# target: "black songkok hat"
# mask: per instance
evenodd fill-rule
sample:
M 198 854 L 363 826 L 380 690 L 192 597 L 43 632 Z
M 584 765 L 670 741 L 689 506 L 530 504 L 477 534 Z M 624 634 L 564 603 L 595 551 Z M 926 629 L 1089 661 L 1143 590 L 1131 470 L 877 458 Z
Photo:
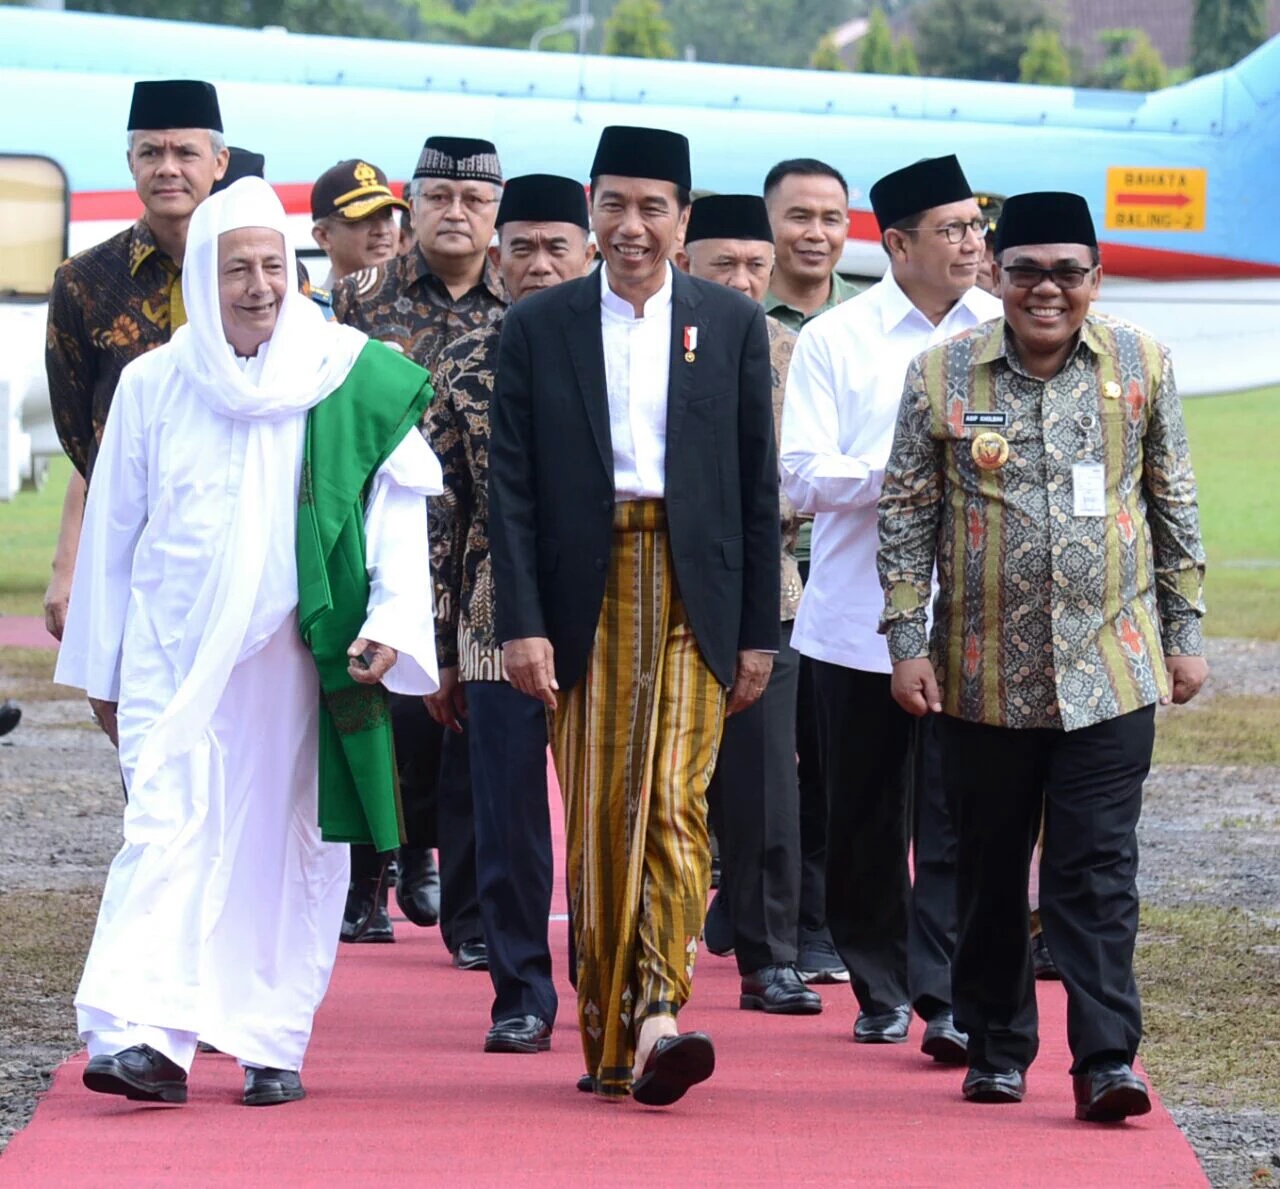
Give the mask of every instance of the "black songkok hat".
M 483 139 L 447 136 L 433 136 L 426 140 L 413 175 L 413 179 L 432 178 L 467 181 L 482 181 L 501 185 L 503 180 L 499 159 L 494 143 Z
M 573 223 L 589 231 L 588 209 L 584 187 L 572 179 L 556 175 L 542 174 L 529 174 L 510 179 L 505 185 L 496 220 L 496 227 L 516 221 Z
M 882 234 L 898 222 L 933 208 L 972 198 L 973 193 L 956 157 L 950 155 L 920 161 L 882 177 L 870 189 L 870 201 Z
M 209 82 L 190 80 L 135 82 L 127 130 L 162 130 L 179 128 L 208 129 L 219 132 L 223 130 L 216 89 Z
M 211 193 L 218 193 L 242 178 L 251 176 L 264 178 L 265 160 L 264 155 L 237 147 L 229 147 L 229 163 L 226 172 L 222 178 L 214 183 Z
M 994 248 L 997 255 L 1008 248 L 1031 245 L 1052 244 L 1080 244 L 1093 248 L 1097 247 L 1096 231 L 1086 200 L 1080 195 L 1068 192 L 1032 192 L 1012 196 L 1006 200 L 997 226 Z
M 691 175 L 689 143 L 684 135 L 666 130 L 627 126 L 608 126 L 602 132 L 590 173 L 593 179 L 602 175 L 652 179 L 668 181 L 685 190 L 691 189 Z
M 773 235 L 764 199 L 757 195 L 708 195 L 693 202 L 684 240 L 686 245 L 700 240 L 713 239 L 753 240 L 773 243 Z

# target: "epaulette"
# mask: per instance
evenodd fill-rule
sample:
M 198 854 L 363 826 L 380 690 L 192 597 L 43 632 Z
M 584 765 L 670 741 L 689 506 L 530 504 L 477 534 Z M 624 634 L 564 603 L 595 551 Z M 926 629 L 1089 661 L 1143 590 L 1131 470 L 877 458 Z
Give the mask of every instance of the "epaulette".
M 328 320 L 332 320 L 334 316 L 332 293 L 328 290 L 313 286 L 308 286 L 307 296 L 320 308 Z

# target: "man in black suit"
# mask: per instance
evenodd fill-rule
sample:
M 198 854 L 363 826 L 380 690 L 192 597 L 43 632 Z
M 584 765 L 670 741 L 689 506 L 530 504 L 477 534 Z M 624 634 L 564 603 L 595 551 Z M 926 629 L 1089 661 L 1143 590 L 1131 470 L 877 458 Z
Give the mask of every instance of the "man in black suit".
M 511 684 L 552 709 L 552 743 L 566 807 L 569 891 L 577 957 L 578 1006 L 587 1070 L 581 1088 L 654 1105 L 672 1103 L 714 1069 L 714 1049 L 705 1034 L 678 1032 L 674 1018 L 688 997 L 709 880 L 706 797 L 724 720 L 761 696 L 779 643 L 780 536 L 768 338 L 762 309 L 740 293 L 673 272 L 668 259 L 687 213 L 691 180 L 686 138 L 663 130 L 614 127 L 603 132 L 592 170 L 592 218 L 604 266 L 599 272 L 527 298 L 509 311 L 502 330 L 490 462 L 491 534 L 499 635 Z

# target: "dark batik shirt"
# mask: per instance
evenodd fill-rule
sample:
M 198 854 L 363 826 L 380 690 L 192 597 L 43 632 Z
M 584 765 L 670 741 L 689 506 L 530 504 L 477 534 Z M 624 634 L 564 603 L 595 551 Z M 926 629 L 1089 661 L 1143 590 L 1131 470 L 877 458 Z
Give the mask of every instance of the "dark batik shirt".
M 79 472 L 90 475 L 110 406 L 122 369 L 134 359 L 168 341 L 174 326 L 184 323 L 179 266 L 158 247 L 145 221 L 140 221 L 110 239 L 67 260 L 57 270 L 50 295 L 46 347 L 46 368 L 53 416 L 61 444 Z
M 781 620 L 786 623 L 795 619 L 802 592 L 802 585 L 795 549 L 801 522 L 793 504 L 784 491 L 780 491 L 781 536 L 782 544 L 781 585 Z M 798 335 L 777 320 L 767 315 L 766 322 L 769 336 L 773 406 L 777 441 L 781 441 L 781 428 L 787 375 Z
M 1039 380 L 1024 370 L 999 318 L 924 352 L 910 366 L 879 506 L 879 573 L 887 604 L 881 622 L 894 662 L 930 655 L 937 673 L 945 712 L 968 721 L 1015 728 L 1081 728 L 1148 706 L 1168 694 L 1166 655 L 1202 655 L 1204 557 L 1186 432 L 1168 350 L 1149 335 L 1115 319 L 1090 314 L 1072 354 L 1055 377 Z M 1073 493 L 1076 463 L 1103 465 L 1104 515 L 1076 515 Z M 974 458 L 976 435 L 998 432 L 1007 455 L 1002 464 L 983 470 Z M 938 584 L 931 640 L 925 626 L 935 564 Z
M 501 323 L 496 321 L 454 341 L 439 356 L 432 376 L 435 394 L 424 418 L 423 432 L 443 467 L 444 493 L 430 500 L 431 571 L 434 590 L 437 653 L 440 667 L 457 666 L 463 682 L 503 680 L 502 655 L 496 634 L 488 526 L 487 466 L 490 437 L 490 406 L 494 387 Z
M 445 284 L 431 272 L 420 247 L 415 246 L 411 251 L 392 260 L 341 279 L 332 290 L 334 318 L 402 351 L 412 360 L 432 372 L 442 350 L 457 338 L 501 318 L 509 299 L 493 264 L 487 258 L 480 283 L 455 301 Z

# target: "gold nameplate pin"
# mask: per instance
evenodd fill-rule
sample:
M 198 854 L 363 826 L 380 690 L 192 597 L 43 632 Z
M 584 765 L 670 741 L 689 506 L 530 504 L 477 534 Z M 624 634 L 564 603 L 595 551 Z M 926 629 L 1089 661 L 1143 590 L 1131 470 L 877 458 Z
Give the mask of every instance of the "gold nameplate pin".
M 1118 399 L 1121 394 L 1121 385 L 1116 381 L 1112 380 L 1106 382 L 1103 386 L 1103 396 L 1109 399 Z

